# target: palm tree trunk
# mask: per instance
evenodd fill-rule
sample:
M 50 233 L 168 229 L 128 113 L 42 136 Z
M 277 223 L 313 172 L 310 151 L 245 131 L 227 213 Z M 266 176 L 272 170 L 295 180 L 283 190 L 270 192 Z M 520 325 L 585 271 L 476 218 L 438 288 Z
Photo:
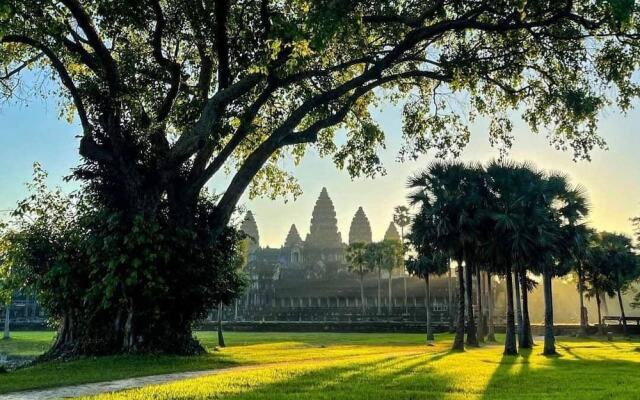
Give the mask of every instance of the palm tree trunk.
M 10 331 L 10 316 L 11 302 L 8 302 L 5 307 L 5 313 L 4 330 L 3 339 L 7 340 L 11 338 Z
M 382 268 L 378 267 L 378 280 L 377 303 L 377 314 L 380 315 L 381 313 L 381 269 Z
M 493 297 L 492 288 L 491 273 L 487 271 L 486 279 L 487 277 L 487 284 L 488 316 L 488 322 L 487 320 L 488 330 L 487 341 L 492 342 L 496 342 L 495 334 L 495 330 L 493 314 L 494 309 L 493 304 Z
M 476 326 L 473 309 L 473 277 L 472 275 L 474 267 L 472 263 L 467 263 L 465 267 L 466 293 L 467 299 L 467 330 L 466 345 L 471 346 L 478 347 L 479 345 L 477 335 Z
M 408 314 L 408 306 L 407 287 L 407 281 L 406 272 L 403 276 L 404 296 L 404 313 L 405 315 Z
M 520 274 L 520 281 L 522 293 L 523 324 L 522 331 L 522 343 L 521 348 L 533 348 L 533 338 L 531 328 L 529 312 L 528 301 L 528 293 L 526 272 L 523 269 Z
M 219 302 L 218 309 L 217 329 L 218 341 L 218 346 L 221 347 L 226 347 L 222 328 L 222 324 L 223 304 Z
M 391 316 L 392 314 L 392 306 L 393 308 L 392 299 L 392 272 L 393 271 L 389 270 L 388 285 L 388 315 Z
M 424 280 L 425 278 L 425 302 L 426 312 L 427 334 L 427 344 L 435 340 L 433 330 L 431 319 L 431 308 L 430 289 L 429 274 L 426 274 Z
M 517 334 L 519 348 L 523 346 L 523 318 L 521 304 L 521 294 L 519 280 L 519 268 L 517 265 L 516 268 L 513 272 L 513 278 L 515 282 L 515 306 L 517 321 Z
M 452 276 L 451 267 L 449 264 L 448 273 L 448 302 L 447 307 L 449 319 L 449 332 L 451 333 L 455 332 L 454 323 L 453 299 L 453 281 Z
M 582 271 L 582 268 L 578 268 L 578 287 L 579 295 L 580 317 L 580 323 L 579 336 L 587 336 L 587 322 L 585 317 L 584 296 L 584 279 Z
M 617 287 L 617 295 L 621 314 L 621 318 L 623 326 L 623 335 L 627 337 L 627 325 L 625 313 L 624 308 L 620 287 Z
M 365 302 L 364 290 L 363 281 L 363 275 L 361 272 L 360 277 L 360 284 L 361 304 L 361 309 L 363 317 L 366 313 Z
M 237 298 L 234 302 L 234 320 L 237 321 L 238 317 L 238 302 Z
M 478 315 L 478 321 L 477 338 L 479 343 L 484 343 L 484 321 L 482 295 L 483 297 L 482 282 L 481 271 L 479 265 L 476 268 L 476 289 L 477 293 Z
M 464 351 L 464 342 L 465 320 L 465 287 L 463 266 L 461 261 L 458 261 L 457 271 L 458 279 L 458 310 L 457 321 L 454 340 L 452 348 L 453 350 L 457 350 Z
M 507 322 L 506 329 L 504 355 L 517 355 L 517 349 L 515 327 L 514 304 L 513 284 L 510 264 L 506 269 L 505 278 L 506 276 L 506 307 L 507 305 L 506 318 Z
M 597 306 L 598 320 L 598 334 L 600 335 L 604 335 L 602 322 L 601 307 L 601 301 L 599 291 L 596 287 L 595 292 L 596 302 Z
M 545 308 L 545 325 L 544 346 L 543 355 L 556 355 L 554 329 L 553 304 L 552 281 L 551 271 L 549 266 L 545 266 L 543 273 L 544 298 Z

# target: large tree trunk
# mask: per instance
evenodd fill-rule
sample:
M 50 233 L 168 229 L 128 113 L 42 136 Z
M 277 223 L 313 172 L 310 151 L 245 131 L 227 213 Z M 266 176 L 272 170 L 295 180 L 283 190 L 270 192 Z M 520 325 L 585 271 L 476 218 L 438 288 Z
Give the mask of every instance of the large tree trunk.
M 472 263 L 467 263 L 464 269 L 465 271 L 466 290 L 467 312 L 467 332 L 466 345 L 471 346 L 478 347 L 479 345 L 477 336 L 476 325 L 473 308 L 473 271 L 474 267 Z
M 578 271 L 578 287 L 579 295 L 580 317 L 580 323 L 579 336 L 583 337 L 587 336 L 587 322 L 585 317 L 584 296 L 584 278 L 581 266 L 579 267 L 577 273 Z
M 457 271 L 458 279 L 458 310 L 457 321 L 454 340 L 452 348 L 453 350 L 457 350 L 464 351 L 464 342 L 465 320 L 465 287 L 463 266 L 461 261 L 458 261 Z
M 451 333 L 455 332 L 454 321 L 453 297 L 453 281 L 451 267 L 452 266 L 448 265 L 448 288 L 447 286 L 448 301 L 447 308 L 448 314 L 449 332 Z
M 7 340 L 11 338 L 10 331 L 10 316 L 11 302 L 8 302 L 5 307 L 5 313 L 4 328 L 3 339 Z
M 365 303 L 365 297 L 364 292 L 363 277 L 364 279 L 362 272 L 360 275 L 360 285 L 361 305 L 361 311 L 363 316 L 365 316 L 366 312 Z
M 478 315 L 478 323 L 477 336 L 479 344 L 484 342 L 484 324 L 483 305 L 482 296 L 483 296 L 481 271 L 479 265 L 476 268 L 476 287 L 477 293 Z
M 219 302 L 218 309 L 217 326 L 218 346 L 221 347 L 226 347 L 222 326 L 223 308 L 223 304 Z
M 494 302 L 492 288 L 492 284 L 491 273 L 487 271 L 486 279 L 487 277 L 487 283 L 488 315 L 488 319 L 487 323 L 488 329 L 487 341 L 492 342 L 496 342 L 495 334 L 495 330 L 493 314 L 494 310 Z
M 517 353 L 516 335 L 515 328 L 514 302 L 513 283 L 510 264 L 506 268 L 505 278 L 506 282 L 506 330 L 504 352 L 505 355 L 516 355 Z
M 552 281 L 552 275 L 549 266 L 545 266 L 543 273 L 544 298 L 545 310 L 545 316 L 544 320 L 545 324 L 544 346 L 543 355 L 556 355 L 554 329 L 553 304 Z
M 621 318 L 623 327 L 623 335 L 627 337 L 627 325 L 625 313 L 624 306 L 621 294 L 621 290 L 619 286 L 616 289 L 621 314 Z
M 516 266 L 516 268 L 513 272 L 513 278 L 515 285 L 515 306 L 517 325 L 517 334 L 519 348 L 523 346 L 523 318 L 521 304 L 521 295 L 519 279 L 520 272 L 520 268 Z
M 595 294 L 597 307 L 598 323 L 598 334 L 600 335 L 604 335 L 603 328 L 601 310 L 601 303 L 600 294 L 598 289 L 595 289 Z
M 427 343 L 429 344 L 435 340 L 433 330 L 431 318 L 431 306 L 430 289 L 429 274 L 426 274 L 424 280 L 425 278 L 425 301 L 426 313 L 427 335 Z
M 522 333 L 522 341 L 521 348 L 533 348 L 533 338 L 531 328 L 529 312 L 528 301 L 528 297 L 527 278 L 526 273 L 523 269 L 520 274 L 520 282 L 522 293 L 523 324 Z

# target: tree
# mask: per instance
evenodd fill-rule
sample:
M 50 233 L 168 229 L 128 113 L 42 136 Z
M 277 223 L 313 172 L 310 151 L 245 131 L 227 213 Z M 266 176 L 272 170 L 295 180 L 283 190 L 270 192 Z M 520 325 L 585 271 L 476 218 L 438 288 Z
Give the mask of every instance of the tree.
M 377 270 L 377 315 L 380 315 L 382 313 L 381 308 L 381 274 L 385 257 L 384 250 L 382 242 L 374 242 L 366 245 L 365 254 L 366 261 L 372 270 Z
M 431 318 L 432 308 L 431 306 L 430 275 L 441 275 L 447 272 L 449 268 L 449 258 L 447 254 L 437 250 L 435 243 L 437 239 L 437 233 L 435 229 L 436 221 L 432 215 L 420 213 L 413 219 L 411 233 L 409 240 L 413 248 L 417 254 L 416 258 L 412 257 L 404 264 L 409 274 L 416 276 L 425 280 L 425 304 L 427 321 L 427 343 L 431 343 L 435 339 L 433 333 L 433 328 Z
M 410 224 L 411 219 L 408 207 L 404 206 L 398 206 L 394 208 L 393 222 L 400 227 L 401 233 L 400 231 L 401 242 L 403 249 L 404 254 L 405 238 L 404 228 Z M 406 274 L 403 274 L 404 301 L 404 311 L 406 315 L 408 312 L 407 289 L 407 279 Z
M 469 114 L 489 117 L 492 141 L 511 143 L 509 111 L 520 107 L 525 120 L 535 132 L 553 126 L 552 143 L 574 147 L 576 157 L 587 157 L 590 148 L 603 145 L 595 126 L 599 111 L 613 101 L 626 110 L 638 89 L 632 77 L 638 61 L 637 12 L 632 2 L 583 0 L 579 1 L 508 1 L 492 5 L 478 1 L 437 0 L 390 3 L 386 1 L 314 1 L 278 2 L 265 0 L 200 2 L 192 0 L 95 1 L 81 0 L 3 0 L 0 15 L 1 95 L 16 99 L 25 89 L 49 87 L 20 78 L 23 72 L 34 67 L 60 83 L 52 92 L 61 99 L 63 114 L 79 119 L 81 164 L 74 173 L 95 196 L 99 207 L 116 216 L 121 232 L 150 229 L 163 225 L 163 237 L 187 230 L 224 243 L 228 223 L 241 196 L 248 189 L 249 195 L 299 193 L 299 186 L 278 161 L 291 155 L 297 163 L 312 144 L 353 176 L 372 176 L 383 171 L 376 150 L 384 144 L 384 135 L 368 110 L 382 99 L 405 99 L 402 158 L 412 158 L 431 149 L 456 154 L 469 138 L 465 115 L 447 101 L 452 91 L 467 99 Z M 108 319 L 91 320 L 96 326 L 80 335 L 65 335 L 69 349 L 91 352 L 89 344 L 107 335 L 118 336 L 119 327 Z M 145 316 L 128 306 L 132 301 L 124 297 L 110 303 L 112 315 L 129 314 L 133 325 L 146 326 Z M 121 285 L 139 268 L 131 263 L 135 256 L 122 241 L 115 241 L 123 257 Z M 166 269 L 199 269 L 181 258 L 182 249 L 168 248 Z M 185 319 L 175 307 L 156 307 L 164 320 L 182 321 L 184 332 L 194 321 L 194 316 Z M 230 182 L 215 201 L 207 201 L 201 195 L 211 179 Z M 162 328 L 137 333 L 144 342 L 159 345 Z M 179 334 L 168 348 L 187 348 L 193 337 Z M 167 273 L 149 262 L 137 277 Z M 130 339 L 104 348 L 114 352 L 132 350 Z M 346 128 L 347 140 L 338 145 L 335 138 L 338 128 Z M 179 280 L 169 280 L 170 293 L 180 293 Z M 192 297 L 179 302 L 199 301 L 202 306 L 208 299 Z M 208 229 L 193 229 L 205 219 Z M 224 171 L 231 171 L 231 179 L 224 179 Z M 134 296 L 134 304 L 147 302 Z
M 91 197 L 76 193 L 67 196 L 58 189 L 50 190 L 45 183 L 46 174 L 36 165 L 33 183 L 29 184 L 30 195 L 18 205 L 11 222 L 11 230 L 5 237 L 9 244 L 5 259 L 13 279 L 36 294 L 40 304 L 47 314 L 59 323 L 56 341 L 44 358 L 55 358 L 78 354 L 108 354 L 125 347 L 132 352 L 160 351 L 186 354 L 204 351 L 192 337 L 190 325 L 185 325 L 184 320 L 199 320 L 220 303 L 228 304 L 240 294 L 245 284 L 244 277 L 238 271 L 244 259 L 238 248 L 243 236 L 230 227 L 217 239 L 207 236 L 209 209 L 200 210 L 193 230 L 172 231 L 162 219 L 150 228 L 142 218 L 137 220 L 132 231 L 123 230 L 119 215 L 96 206 Z M 95 335 L 95 341 L 87 343 L 73 339 Z M 106 329 L 94 320 L 108 320 L 113 325 Z M 193 264 L 194 268 L 180 269 L 180 259 L 186 264 Z M 150 264 L 156 267 L 157 274 L 146 274 Z M 202 207 L 212 203 L 203 199 Z M 171 319 L 159 309 L 175 316 Z M 133 271 L 128 268 L 129 264 L 137 266 Z M 69 346 L 89 346 L 81 348 Z
M 640 277 L 640 256 L 638 256 L 631 240 L 628 236 L 607 232 L 600 232 L 598 239 L 598 245 L 601 249 L 608 265 L 607 277 L 613 283 L 613 287 L 618 299 L 623 327 L 623 334 L 627 336 L 627 325 L 622 294 L 629 290 L 631 283 Z
M 507 323 L 504 353 L 510 355 L 517 354 L 514 303 L 513 270 L 515 265 L 516 285 L 519 285 L 519 273 L 524 251 L 529 251 L 524 244 L 532 242 L 526 238 L 524 226 L 526 222 L 528 202 L 522 187 L 532 185 L 531 177 L 527 177 L 530 182 L 524 182 L 519 165 L 509 162 L 492 162 L 486 167 L 487 181 L 492 197 L 488 203 L 491 207 L 488 215 L 491 222 L 490 234 L 492 239 L 488 241 L 487 252 L 492 264 L 501 274 L 505 276 L 506 286 Z M 519 294 L 516 301 L 520 302 Z M 523 325 L 519 322 L 519 328 Z M 518 336 L 522 337 L 521 332 Z
M 399 267 L 404 265 L 404 257 L 402 244 L 396 240 L 383 240 L 379 245 L 378 249 L 380 258 L 381 266 L 383 268 L 388 272 L 388 315 L 392 314 L 393 301 L 392 292 L 392 272 Z
M 360 283 L 361 305 L 362 314 L 365 316 L 366 310 L 363 280 L 365 275 L 370 271 L 370 265 L 367 259 L 367 244 L 357 242 L 351 244 L 347 247 L 345 255 L 348 267 L 349 267 L 350 271 L 354 272 L 358 275 Z
M 537 264 L 543 275 L 543 279 L 545 306 L 545 334 L 543 355 L 556 355 L 555 338 L 553 330 L 553 306 L 552 277 L 566 275 L 574 267 L 577 261 L 574 249 L 582 243 L 584 230 L 582 226 L 589 212 L 588 202 L 584 190 L 580 187 L 571 186 L 567 177 L 561 174 L 551 174 L 545 178 L 543 187 L 544 193 L 543 198 L 546 202 L 548 211 L 543 219 L 538 223 L 546 228 L 540 231 L 544 234 L 539 242 L 539 251 L 540 257 Z
M 458 316 L 453 346 L 453 350 L 464 350 L 465 316 L 465 296 L 469 295 L 465 288 L 465 283 L 470 284 L 465 277 L 463 263 L 473 243 L 469 223 L 472 219 L 468 217 L 470 212 L 469 207 L 472 202 L 469 194 L 474 193 L 468 179 L 469 175 L 467 166 L 459 162 L 434 162 L 426 170 L 419 173 L 410 178 L 407 186 L 413 190 L 409 196 L 410 203 L 419 207 L 418 214 L 422 215 L 422 220 L 433 220 L 434 229 L 436 233 L 433 242 L 437 249 L 449 255 L 450 258 L 457 261 L 458 292 Z M 472 339 L 475 335 L 475 324 L 472 311 L 468 316 L 469 322 L 467 326 L 468 342 L 474 344 Z
M 616 291 L 614 282 L 611 278 L 610 270 L 611 266 L 604 248 L 601 244 L 600 235 L 596 233 L 593 233 L 588 244 L 587 255 L 587 261 L 584 268 L 584 275 L 586 298 L 595 298 L 596 302 L 598 318 L 598 334 L 604 335 L 601 308 L 602 302 L 607 296 L 612 297 L 616 295 Z

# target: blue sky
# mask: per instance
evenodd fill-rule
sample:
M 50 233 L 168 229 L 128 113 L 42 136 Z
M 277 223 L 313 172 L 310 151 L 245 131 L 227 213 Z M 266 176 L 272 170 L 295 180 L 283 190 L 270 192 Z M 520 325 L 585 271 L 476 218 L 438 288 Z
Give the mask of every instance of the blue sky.
M 241 204 L 254 211 L 260 231 L 262 245 L 281 246 L 291 223 L 295 223 L 303 237 L 307 233 L 314 203 L 322 187 L 326 186 L 334 203 L 343 239 L 347 238 L 350 221 L 359 205 L 363 207 L 371 222 L 375 239 L 381 239 L 391 219 L 393 207 L 405 203 L 406 192 L 405 185 L 408 176 L 428 164 L 434 158 L 426 156 L 414 162 L 404 163 L 395 162 L 400 143 L 400 113 L 397 108 L 386 106 L 376 113 L 376 118 L 381 124 L 388 138 L 387 149 L 380 154 L 389 174 L 373 179 L 361 179 L 351 180 L 345 171 L 336 170 L 331 161 L 320 159 L 312 150 L 295 172 L 305 193 L 296 201 L 258 199 L 250 201 L 244 197 Z M 592 203 L 591 224 L 598 229 L 631 233 L 632 229 L 629 218 L 640 213 L 640 109 L 624 115 L 612 109 L 602 117 L 599 128 L 609 145 L 609 151 L 595 150 L 590 161 L 572 162 L 572 153 L 556 151 L 549 146 L 545 137 L 532 134 L 526 126 L 518 122 L 515 129 L 516 140 L 510 155 L 513 160 L 532 160 L 538 167 L 567 172 L 574 182 L 586 188 Z M 11 209 L 25 194 L 24 183 L 30 179 L 33 162 L 38 161 L 50 173 L 50 184 L 71 187 L 61 181 L 79 161 L 77 153 L 79 127 L 59 118 L 59 112 L 55 98 L 45 99 L 34 97 L 20 104 L 3 104 L 0 110 L 0 210 Z M 483 120 L 472 125 L 472 138 L 461 158 L 468 161 L 486 161 L 498 156 L 498 150 L 490 147 Z M 218 190 L 223 189 L 223 182 L 212 182 L 212 187 Z

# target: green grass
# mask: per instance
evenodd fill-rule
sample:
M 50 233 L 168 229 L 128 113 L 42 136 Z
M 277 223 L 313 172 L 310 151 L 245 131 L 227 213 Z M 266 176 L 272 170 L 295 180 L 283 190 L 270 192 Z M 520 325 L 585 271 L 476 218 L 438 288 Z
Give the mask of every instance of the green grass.
M 214 352 L 215 332 L 201 332 L 198 337 L 210 350 L 209 354 L 197 357 L 110 357 L 44 364 L 0 376 L 0 393 L 14 390 L 112 379 L 161 373 L 246 365 L 250 367 L 227 371 L 215 375 L 98 396 L 93 400 L 176 399 L 288 400 L 302 398 L 306 400 L 325 399 L 519 399 L 532 400 L 581 398 L 589 400 L 602 399 L 640 399 L 640 354 L 638 341 L 619 340 L 612 342 L 589 339 L 559 339 L 560 357 L 545 357 L 541 355 L 541 346 L 515 357 L 505 357 L 499 344 L 459 353 L 449 352 L 451 336 L 439 335 L 437 345 L 430 347 L 424 345 L 424 336 L 418 334 L 261 333 L 227 333 L 228 347 Z M 9 345 L 20 352 L 33 352 L 37 343 L 48 339 L 41 334 L 14 335 L 16 343 Z M 0 349 L 7 349 L 7 343 L 2 343 Z

